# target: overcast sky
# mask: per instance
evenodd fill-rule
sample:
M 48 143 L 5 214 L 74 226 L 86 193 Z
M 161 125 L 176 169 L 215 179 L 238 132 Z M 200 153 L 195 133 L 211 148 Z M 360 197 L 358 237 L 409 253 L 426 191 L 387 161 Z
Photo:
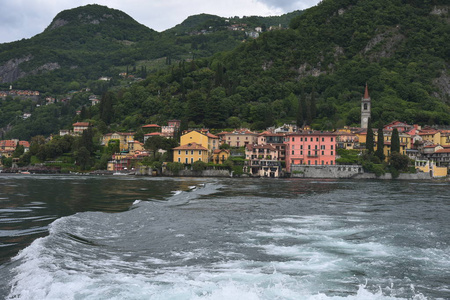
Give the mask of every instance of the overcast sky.
M 243 16 L 270 16 L 279 15 L 296 10 L 302 10 L 316 5 L 320 0 L 198 0 L 99 0 L 95 1 L 83 0 L 0 0 L 0 43 L 9 42 L 31 37 L 43 31 L 60 11 L 94 3 L 123 11 L 140 23 L 157 31 L 162 31 L 171 28 L 185 20 L 188 16 L 203 13 L 214 14 L 222 17 Z

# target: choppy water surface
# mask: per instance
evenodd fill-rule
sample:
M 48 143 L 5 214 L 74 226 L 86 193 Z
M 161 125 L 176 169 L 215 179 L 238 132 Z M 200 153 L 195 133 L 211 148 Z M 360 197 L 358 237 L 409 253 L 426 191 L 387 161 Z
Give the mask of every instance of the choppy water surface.
M 2 259 L 0 270 L 0 294 L 7 299 L 450 299 L 450 184 L 437 182 L 413 183 L 397 181 L 332 181 L 257 179 L 191 179 L 116 177 L 33 176 L 0 176 L 0 251 Z

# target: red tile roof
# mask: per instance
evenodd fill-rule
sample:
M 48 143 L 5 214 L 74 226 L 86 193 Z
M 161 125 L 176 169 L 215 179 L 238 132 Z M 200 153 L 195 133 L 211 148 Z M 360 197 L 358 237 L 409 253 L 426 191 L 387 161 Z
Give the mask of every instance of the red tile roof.
M 441 149 L 434 152 L 436 153 L 450 153 L 450 148 L 444 148 L 446 149 Z
M 142 128 L 160 128 L 160 126 L 156 124 L 150 124 L 142 126 Z
M 74 127 L 87 127 L 91 124 L 88 122 L 76 122 L 78 123 L 74 123 L 73 126 Z
M 191 143 L 174 148 L 172 149 L 175 150 L 198 150 L 207 151 L 209 150 L 199 144 L 195 143 Z
M 19 145 L 21 145 L 25 147 L 25 148 L 29 148 L 30 147 L 30 143 L 27 141 L 19 141 Z

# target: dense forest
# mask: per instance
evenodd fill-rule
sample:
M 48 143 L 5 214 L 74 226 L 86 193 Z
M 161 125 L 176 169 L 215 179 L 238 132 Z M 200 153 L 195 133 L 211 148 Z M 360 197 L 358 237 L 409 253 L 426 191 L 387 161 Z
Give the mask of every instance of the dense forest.
M 181 119 L 186 127 L 232 128 L 243 126 L 257 130 L 286 122 L 296 122 L 300 125 L 308 124 L 317 129 L 330 129 L 359 124 L 360 111 L 359 102 L 367 82 L 372 100 L 372 117 L 374 126 L 395 120 L 432 125 L 450 125 L 450 78 L 449 69 L 450 47 L 450 28 L 449 7 L 444 0 L 425 1 L 403 0 L 324 0 L 318 5 L 292 17 L 288 29 L 263 32 L 259 38 L 242 41 L 245 37 L 222 28 L 225 20 L 216 16 L 202 15 L 186 20 L 184 30 L 180 25 L 162 34 L 137 26 L 146 34 L 131 36 L 120 36 L 120 31 L 127 26 L 118 23 L 107 30 L 118 31 L 110 36 L 117 40 L 112 48 L 96 59 L 96 50 L 88 48 L 91 42 L 87 40 L 82 45 L 82 37 L 74 37 L 73 43 L 80 42 L 80 47 L 55 50 L 55 55 L 72 53 L 76 58 L 64 56 L 66 66 L 86 64 L 89 68 L 74 68 L 71 72 L 81 72 L 74 78 L 62 68 L 51 72 L 46 76 L 28 76 L 16 82 L 31 89 L 40 85 L 52 87 L 47 93 L 61 92 L 68 89 L 67 84 L 93 87 L 102 92 L 101 104 L 93 107 L 88 106 L 88 93 L 79 93 L 68 102 L 36 108 L 30 119 L 13 121 L 14 127 L 6 136 L 24 138 L 39 134 L 50 134 L 76 120 L 88 120 L 104 131 L 124 131 L 135 130 L 145 123 L 162 123 L 173 118 Z M 92 24 L 66 25 L 54 28 L 55 20 L 42 35 L 63 36 L 64 30 L 91 30 Z M 145 75 L 141 81 L 129 85 L 115 77 L 118 70 L 111 67 L 114 63 L 137 75 Z M 135 64 L 138 60 L 165 57 L 163 65 L 157 69 L 148 69 Z M 113 78 L 111 82 L 98 86 L 97 76 L 108 76 L 108 70 Z M 218 27 L 214 34 L 187 34 L 202 28 L 210 29 Z M 252 18 L 245 20 L 252 26 L 263 23 L 263 19 Z M 49 122 L 51 130 L 39 126 L 43 118 Z M 83 113 L 75 118 L 74 111 L 84 106 Z M 0 113 L 11 103 L 6 101 L 1 104 Z M 122 22 L 134 23 L 131 18 L 123 16 Z M 54 19 L 70 20 L 70 16 L 58 16 Z M 24 42 L 31 45 L 38 36 Z M 61 82 L 61 87 L 55 88 L 54 82 Z M 232 45 L 234 49 L 226 49 L 225 44 Z M 24 56 L 27 50 L 20 50 Z

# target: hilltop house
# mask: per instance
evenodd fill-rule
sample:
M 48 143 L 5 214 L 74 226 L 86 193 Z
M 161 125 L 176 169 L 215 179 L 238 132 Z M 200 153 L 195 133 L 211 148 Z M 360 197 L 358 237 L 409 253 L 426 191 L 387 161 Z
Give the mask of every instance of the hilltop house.
M 90 124 L 89 122 L 78 122 L 73 124 L 73 133 L 76 135 L 81 135 L 83 132 L 89 128 Z

